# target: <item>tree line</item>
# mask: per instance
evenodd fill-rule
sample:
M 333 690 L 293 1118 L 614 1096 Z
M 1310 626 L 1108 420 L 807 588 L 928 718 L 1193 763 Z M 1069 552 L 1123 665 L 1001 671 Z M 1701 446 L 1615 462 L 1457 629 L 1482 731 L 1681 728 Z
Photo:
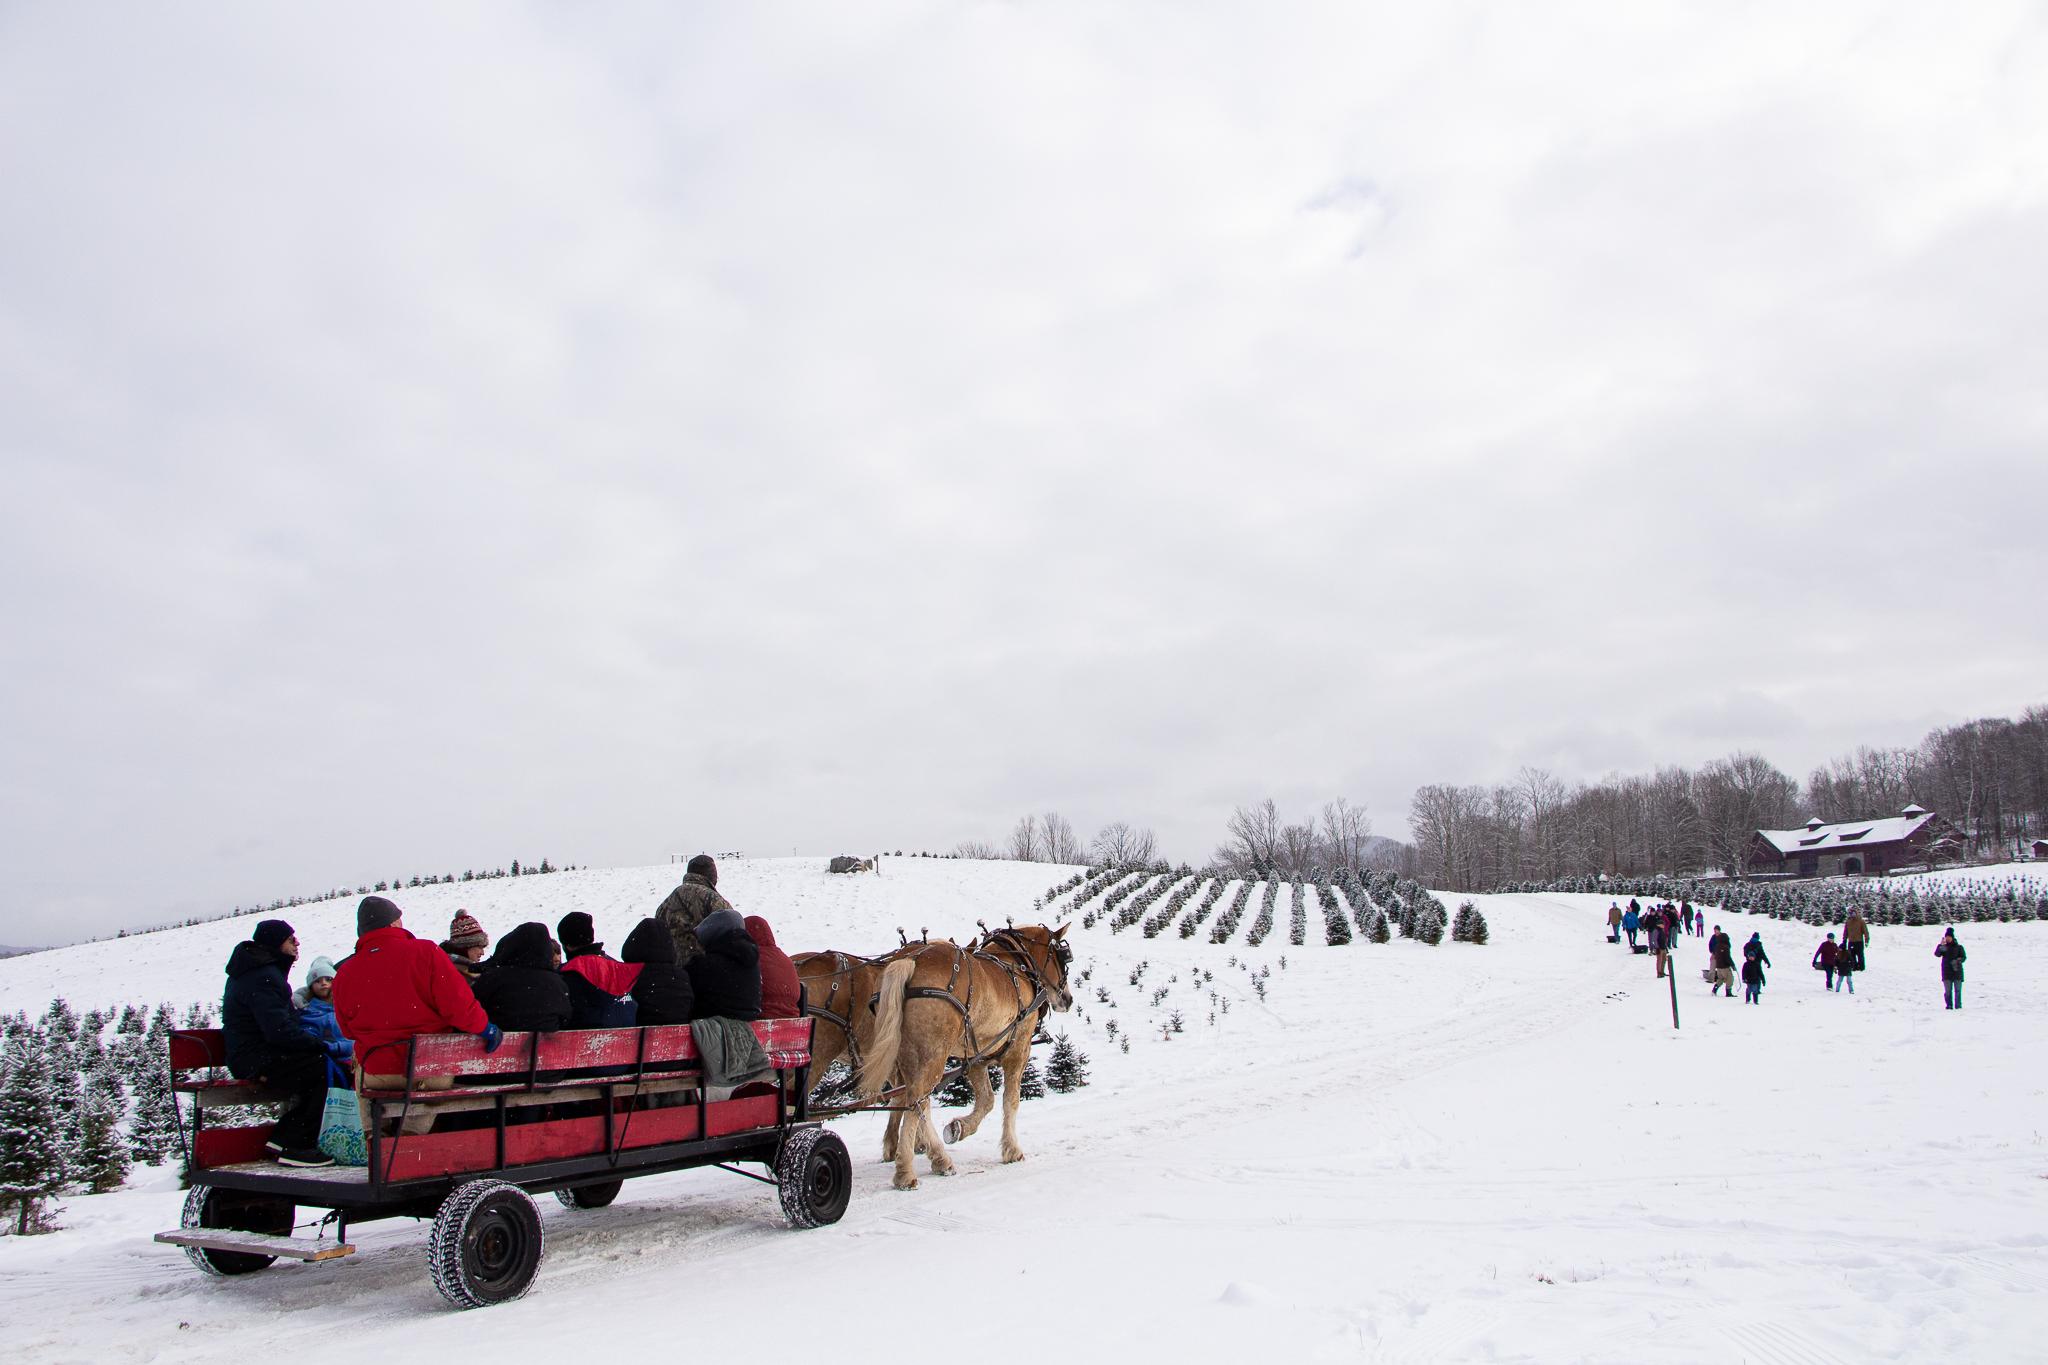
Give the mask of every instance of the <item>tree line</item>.
M 1408 821 L 1420 874 L 1444 889 L 1474 890 L 1595 873 L 1631 877 L 1716 871 L 1739 876 L 1755 830 L 1795 828 L 1815 816 L 1827 823 L 1894 816 L 1912 801 L 1941 814 L 1962 831 L 1973 858 L 2013 856 L 2048 829 L 2048 706 L 2030 708 L 2018 719 L 1982 719 L 1936 729 L 1916 746 L 1859 749 L 1815 768 L 1803 785 L 1756 752 L 1739 752 L 1694 769 L 1677 766 L 1572 785 L 1541 769 L 1524 767 L 1511 782 L 1489 786 L 1428 785 L 1416 790 Z
M 1346 870 L 1360 874 L 1375 870 L 1413 871 L 1404 845 L 1375 835 L 1366 808 L 1341 797 L 1325 804 L 1318 813 L 1298 822 L 1284 818 L 1276 802 L 1270 798 L 1236 808 L 1226 823 L 1226 840 L 1214 852 L 1204 871 L 1228 878 L 1317 882 Z M 1153 829 L 1115 819 L 1084 844 L 1068 819 L 1057 812 L 1021 816 L 1005 843 L 973 839 L 956 845 L 950 857 L 1006 859 L 1099 867 L 1169 869 Z M 1184 874 L 1196 870 L 1184 864 L 1178 869 Z

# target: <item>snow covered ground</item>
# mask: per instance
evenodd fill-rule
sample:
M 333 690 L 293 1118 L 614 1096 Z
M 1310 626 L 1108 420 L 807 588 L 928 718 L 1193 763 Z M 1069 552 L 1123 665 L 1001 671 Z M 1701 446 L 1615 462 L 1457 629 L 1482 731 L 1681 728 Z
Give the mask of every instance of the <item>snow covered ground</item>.
M 845 1220 L 812 1233 L 785 1229 L 768 1190 L 712 1170 L 631 1182 L 608 1211 L 546 1207 L 550 1257 L 526 1300 L 473 1314 L 446 1310 L 425 1274 L 423 1227 L 392 1222 L 363 1226 L 356 1258 L 211 1281 L 149 1236 L 177 1222 L 176 1181 L 161 1175 L 118 1195 L 67 1200 L 62 1234 L 0 1241 L 0 1308 L 14 1360 L 279 1359 L 309 1351 L 520 1360 L 659 1351 L 717 1360 L 800 1352 L 860 1360 L 957 1350 L 999 1359 L 1694 1361 L 2038 1360 L 2048 1289 L 2048 1002 L 2048 924 L 1968 926 L 1968 1009 L 1943 1012 L 1929 928 L 1880 928 L 1855 996 L 1829 995 L 1806 964 L 1819 930 L 1722 915 L 1737 941 L 1759 928 L 1776 964 L 1761 1007 L 1706 997 L 1703 939 L 1680 948 L 1680 1030 L 1648 961 L 1605 944 L 1600 896 L 1479 896 L 1492 944 L 1287 946 L 1287 897 L 1262 948 L 1077 928 L 1077 967 L 1092 970 L 1066 1026 L 1092 1057 L 1091 1087 L 1027 1104 L 1020 1123 L 1027 1162 L 999 1165 L 995 1123 L 956 1149 L 961 1175 L 890 1190 L 875 1118 L 842 1119 L 859 1185 Z M 769 915 L 789 948 L 891 946 L 897 926 L 966 935 L 977 918 L 1023 920 L 1059 872 L 1041 866 L 890 859 L 881 877 L 826 877 L 817 859 L 733 863 L 721 883 L 741 908 Z M 0 1008 L 39 1007 L 60 989 L 76 1004 L 211 997 L 244 921 L 0 961 Z M 460 903 L 493 929 L 587 908 L 611 943 L 668 888 L 664 866 L 407 891 L 397 896 L 415 924 L 437 931 Z M 288 911 L 309 951 L 345 948 L 349 906 Z M 1104 1037 L 1108 1018 L 1135 1036 L 1127 1055 Z M 1159 1023 L 1178 1007 L 1188 1029 L 1165 1040 Z M 1263 1004 L 1250 973 L 1271 966 Z

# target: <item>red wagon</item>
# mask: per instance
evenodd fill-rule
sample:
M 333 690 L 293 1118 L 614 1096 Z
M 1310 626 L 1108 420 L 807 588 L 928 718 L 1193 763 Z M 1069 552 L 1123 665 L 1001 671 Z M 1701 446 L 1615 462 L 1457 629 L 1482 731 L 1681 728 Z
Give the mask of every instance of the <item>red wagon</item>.
M 506 1035 L 497 1053 L 485 1053 L 478 1037 L 460 1034 L 422 1035 L 408 1045 L 404 1089 L 366 1092 L 368 1165 L 297 1169 L 268 1160 L 269 1116 L 246 1107 L 274 1105 L 284 1096 L 227 1076 L 219 1030 L 174 1032 L 169 1056 L 174 1089 L 192 1096 L 192 1125 L 184 1135 L 189 1193 L 179 1231 L 158 1234 L 211 1275 L 241 1275 L 266 1268 L 281 1256 L 313 1263 L 351 1254 L 350 1225 L 403 1215 L 433 1220 L 427 1259 L 437 1289 L 460 1308 L 516 1299 L 530 1287 L 544 1254 L 543 1226 L 532 1195 L 545 1192 L 576 1208 L 608 1206 L 626 1178 L 710 1165 L 777 1186 L 784 1215 L 797 1228 L 836 1223 L 851 1195 L 851 1167 L 844 1143 L 808 1116 L 810 1018 L 761 1020 L 751 1026 L 772 1063 L 771 1077 L 730 1092 L 707 1085 L 689 1025 Z M 301 1206 L 329 1210 L 316 1239 L 292 1236 Z

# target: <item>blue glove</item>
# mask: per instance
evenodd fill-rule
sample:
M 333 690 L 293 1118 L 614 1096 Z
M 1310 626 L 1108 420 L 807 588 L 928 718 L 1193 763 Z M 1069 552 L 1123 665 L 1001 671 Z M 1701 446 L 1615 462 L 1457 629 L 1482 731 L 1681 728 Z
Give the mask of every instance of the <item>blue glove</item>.
M 484 1049 L 487 1054 L 495 1052 L 502 1043 L 504 1036 L 503 1030 L 493 1023 L 489 1023 L 479 1036 L 483 1041 Z
M 327 1050 L 330 1056 L 338 1060 L 345 1060 L 351 1058 L 353 1054 L 353 1041 L 344 1039 L 342 1040 L 330 1040 L 327 1045 Z

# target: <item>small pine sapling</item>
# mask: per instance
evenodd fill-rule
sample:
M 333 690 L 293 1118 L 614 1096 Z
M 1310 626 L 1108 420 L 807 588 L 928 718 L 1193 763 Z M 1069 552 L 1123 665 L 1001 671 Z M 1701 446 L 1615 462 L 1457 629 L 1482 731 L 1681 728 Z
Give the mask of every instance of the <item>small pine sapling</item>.
M 1069 1093 L 1088 1084 L 1087 1071 L 1088 1059 L 1064 1032 L 1056 1036 L 1053 1052 L 1047 1068 L 1046 1082 L 1050 1089 L 1058 1093 Z

